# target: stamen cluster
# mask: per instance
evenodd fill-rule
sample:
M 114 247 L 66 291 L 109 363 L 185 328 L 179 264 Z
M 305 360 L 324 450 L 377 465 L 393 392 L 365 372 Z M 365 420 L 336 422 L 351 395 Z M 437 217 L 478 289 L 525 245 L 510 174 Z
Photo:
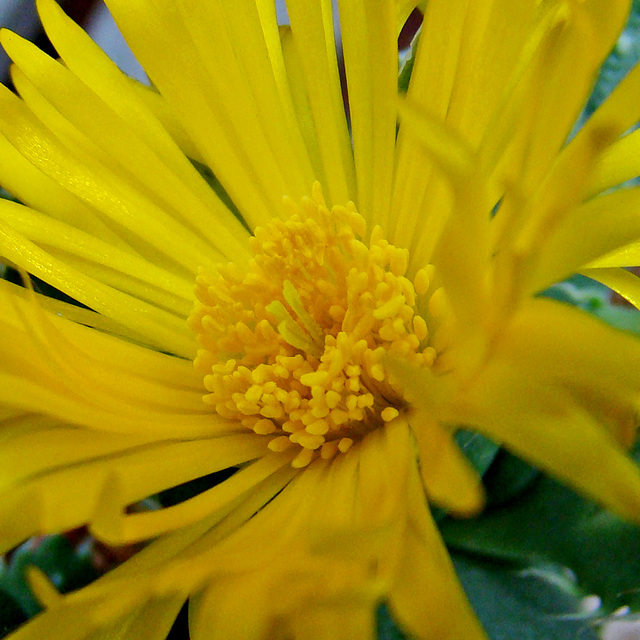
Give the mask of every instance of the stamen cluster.
M 416 298 L 429 290 L 432 273 L 430 266 L 419 271 L 412 281 L 405 277 L 409 253 L 388 243 L 380 227 L 375 226 L 365 244 L 366 223 L 352 203 L 327 209 L 318 185 L 312 198 L 304 199 L 299 207 L 294 201 L 285 201 L 290 217 L 256 229 L 250 245 L 254 256 L 245 267 L 232 263 L 220 267 L 216 275 L 200 272 L 196 285 L 197 305 L 189 321 L 202 346 L 195 363 L 204 372 L 204 383 L 210 394 L 203 397 L 221 417 L 238 421 L 258 434 L 270 437 L 269 449 L 280 452 L 296 445 L 300 450 L 292 464 L 303 468 L 318 456 L 327 459 L 346 451 L 368 432 L 396 418 L 405 406 L 402 395 L 390 385 L 384 370 L 384 354 L 392 353 L 416 365 L 431 366 L 437 354 L 430 344 L 426 320 L 416 311 Z

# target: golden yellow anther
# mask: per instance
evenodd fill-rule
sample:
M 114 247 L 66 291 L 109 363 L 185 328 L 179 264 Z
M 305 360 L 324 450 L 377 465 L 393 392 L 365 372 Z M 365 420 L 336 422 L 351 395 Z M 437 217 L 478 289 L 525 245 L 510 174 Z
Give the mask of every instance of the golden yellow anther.
M 415 290 L 418 295 L 422 295 L 426 294 L 430 286 L 433 274 L 433 268 L 429 265 L 417 271 L 417 272 L 414 278 L 413 283 Z
M 399 413 L 398 409 L 394 407 L 389 406 L 382 410 L 381 415 L 384 422 L 389 422 L 398 417 Z
M 314 458 L 314 451 L 310 449 L 303 448 L 293 461 L 292 460 L 291 466 L 294 468 L 303 468 L 309 465 Z
M 390 262 L 390 266 L 392 273 L 396 276 L 403 276 L 406 271 L 408 263 L 408 251 L 405 249 L 396 249 L 391 256 Z
M 280 452 L 284 451 L 290 447 L 294 443 L 286 436 L 279 436 L 269 441 L 268 446 L 269 449 L 275 452 Z
M 300 382 L 306 386 L 311 387 L 324 385 L 329 380 L 329 376 L 327 371 L 317 371 L 305 374 L 300 377 Z
M 258 434 L 262 435 L 266 435 L 271 434 L 277 431 L 277 428 L 273 421 L 265 419 L 260 419 L 253 427 L 253 431 Z
M 301 469 L 319 458 L 327 460 L 345 452 L 368 433 L 399 417 L 406 403 L 401 389 L 394 388 L 385 373 L 386 353 L 391 353 L 421 367 L 440 362 L 441 353 L 433 347 L 447 344 L 453 325 L 444 290 L 438 289 L 429 301 L 418 298 L 433 289 L 434 273 L 430 265 L 418 271 L 411 282 L 405 275 L 411 268 L 408 250 L 390 245 L 381 227 L 375 226 L 366 242 L 366 224 L 353 203 L 328 209 L 317 183 L 310 197 L 298 203 L 286 198 L 283 204 L 290 217 L 286 222 L 278 219 L 255 231 L 250 243 L 254 256 L 246 265 L 230 264 L 222 267 L 214 277 L 200 271 L 196 280 L 197 305 L 189 320 L 203 348 L 199 351 L 195 365 L 202 371 L 207 394 L 203 400 L 226 420 L 235 420 L 267 443 L 269 450 L 279 453 L 295 446 L 298 450 L 291 465 Z M 430 313 L 438 317 L 432 327 Z
M 306 427 L 306 431 L 311 434 L 318 435 L 322 435 L 326 434 L 329 430 L 329 425 L 327 421 L 323 419 L 320 419 L 315 422 L 311 424 Z

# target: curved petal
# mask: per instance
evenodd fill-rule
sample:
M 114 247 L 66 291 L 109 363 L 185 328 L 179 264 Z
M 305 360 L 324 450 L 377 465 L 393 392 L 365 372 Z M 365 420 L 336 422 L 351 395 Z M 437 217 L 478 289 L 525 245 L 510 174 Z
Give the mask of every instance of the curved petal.
M 451 408 L 451 420 L 471 425 L 498 442 L 624 517 L 636 522 L 640 521 L 640 471 L 615 438 L 628 443 L 630 438 L 626 426 L 616 426 L 617 419 L 624 419 L 624 412 L 620 415 L 620 404 L 626 407 L 627 418 L 632 417 L 637 400 L 640 346 L 634 338 L 609 328 L 578 310 L 548 301 L 539 300 L 516 319 L 499 344 L 484 369 Z M 599 422 L 600 414 L 606 414 L 608 405 L 616 408 L 616 414 L 611 414 L 613 436 L 606 422 Z
M 402 536 L 403 546 L 395 581 L 390 590 L 389 601 L 393 615 L 401 627 L 413 637 L 422 639 L 439 638 L 450 640 L 465 638 L 472 640 L 488 640 L 472 610 L 457 578 L 447 550 L 424 501 L 419 477 L 415 469 L 408 479 L 408 492 L 411 505 L 411 520 Z
M 227 515 L 226 507 L 267 478 L 275 474 L 291 462 L 293 454 L 264 454 L 267 443 L 260 438 L 249 435 L 247 439 L 248 450 L 244 450 L 240 440 L 244 436 L 230 436 L 228 442 L 230 459 L 223 458 L 224 448 L 219 438 L 211 442 L 213 450 L 209 468 L 211 472 L 237 465 L 259 457 L 257 461 L 235 473 L 232 477 L 213 488 L 183 503 L 157 511 L 125 515 L 124 511 L 127 506 L 139 498 L 140 480 L 143 475 L 134 465 L 126 465 L 109 476 L 107 484 L 102 491 L 95 518 L 90 524 L 91 530 L 100 538 L 114 545 L 120 545 L 151 538 L 202 520 L 212 513 L 219 512 L 222 518 Z M 164 454 L 169 456 L 167 471 L 181 467 L 173 461 L 169 450 Z M 290 478 L 285 478 L 275 492 L 280 490 Z M 218 456 L 225 461 L 219 466 L 215 464 Z M 166 483 L 164 478 L 156 482 Z M 290 475 L 294 475 L 296 471 L 290 470 Z M 148 467 L 144 473 L 150 473 Z M 168 488 L 171 484 L 161 487 Z
M 165 614 L 160 616 L 155 623 L 150 621 L 150 615 L 159 613 L 159 605 L 148 604 L 148 589 L 135 577 L 109 585 L 102 583 L 96 583 L 90 587 L 60 599 L 59 603 L 40 614 L 12 634 L 12 640 L 40 640 L 44 638 L 51 640 L 114 640 L 125 637 L 126 629 L 135 628 L 141 635 L 128 637 L 137 637 L 146 640 L 158 640 L 163 636 L 159 635 L 160 628 L 166 632 L 171 615 L 175 615 L 178 599 L 163 602 Z M 146 634 L 142 620 L 150 625 Z
M 611 266 L 610 267 L 594 268 L 582 270 L 582 274 L 597 281 L 613 290 L 627 300 L 638 309 L 640 309 L 640 278 L 633 273 L 624 269 Z M 627 264 L 627 260 L 624 260 L 623 264 Z M 625 255 L 622 251 L 619 255 Z M 635 261 L 630 264 L 636 264 Z
M 477 514 L 484 505 L 485 498 L 481 479 L 469 461 L 460 450 L 451 431 L 434 420 L 424 411 L 418 411 L 409 419 L 418 449 L 420 471 L 426 494 L 431 502 L 460 517 L 466 517 Z

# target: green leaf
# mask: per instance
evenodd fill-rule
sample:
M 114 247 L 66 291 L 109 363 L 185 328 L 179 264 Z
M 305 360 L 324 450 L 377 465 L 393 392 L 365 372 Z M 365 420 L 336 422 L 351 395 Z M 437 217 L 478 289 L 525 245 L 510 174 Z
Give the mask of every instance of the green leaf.
M 481 476 L 485 474 L 500 451 L 500 447 L 492 441 L 477 432 L 461 429 L 455 435 L 456 442 L 462 451 L 472 464 Z
M 598 638 L 590 619 L 580 614 L 582 598 L 572 590 L 570 578 L 550 567 L 535 569 L 522 569 L 459 553 L 453 553 L 454 563 L 460 579 L 475 611 L 489 636 L 493 640 L 594 640 Z
M 35 538 L 22 545 L 12 553 L 10 563 L 0 566 L 0 626 L 7 623 L 4 617 L 5 610 L 2 606 L 2 596 L 17 602 L 25 616 L 30 617 L 41 611 L 41 607 L 33 595 L 24 575 L 25 567 L 32 565 L 39 567 L 62 593 L 82 587 L 98 577 L 98 573 L 92 566 L 89 547 L 74 549 L 63 535 L 54 535 L 41 538 Z
M 590 98 L 585 109 L 584 118 L 588 117 L 606 98 L 627 73 L 640 61 L 640 4 L 639 0 L 634 0 L 632 9 L 626 26 L 609 56 L 602 67 Z
M 392 618 L 386 605 L 382 604 L 377 611 L 377 622 L 378 640 L 407 640 L 407 638 L 399 629 Z
M 602 600 L 604 608 L 610 611 L 624 604 L 636 606 L 640 603 L 638 596 L 640 585 L 640 529 L 619 519 L 550 478 L 541 477 L 532 488 L 507 507 L 490 508 L 478 519 L 471 521 L 461 521 L 448 518 L 439 523 L 445 541 L 452 549 L 499 561 L 515 563 L 521 566 L 553 563 L 568 568 L 575 574 L 578 588 L 585 593 L 598 595 Z M 621 594 L 627 594 L 627 599 L 621 598 Z
M 516 498 L 529 488 L 532 483 L 537 479 L 540 473 L 537 469 L 502 448 L 497 454 L 483 476 L 483 482 L 487 496 L 487 506 L 503 505 Z

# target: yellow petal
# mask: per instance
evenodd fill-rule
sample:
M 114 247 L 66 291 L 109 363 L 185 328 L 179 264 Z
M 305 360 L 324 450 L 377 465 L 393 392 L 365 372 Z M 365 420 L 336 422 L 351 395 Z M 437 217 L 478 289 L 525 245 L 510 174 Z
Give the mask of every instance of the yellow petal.
M 532 291 L 538 291 L 578 271 L 585 266 L 627 245 L 640 237 L 640 188 L 636 187 L 593 198 L 584 204 L 570 209 L 566 213 L 555 220 L 555 229 L 548 227 L 548 237 L 536 253 L 534 265 L 530 265 L 528 277 Z M 580 176 L 575 176 L 573 180 L 580 181 Z M 559 212 L 559 202 L 555 211 Z
M 121 250 L 104 241 L 33 210 L 9 201 L 2 201 L 1 205 L 4 222 L 36 244 L 48 247 L 51 252 L 68 261 L 70 255 L 93 265 L 97 280 L 108 280 L 110 272 L 122 273 L 124 290 L 137 297 L 155 302 L 156 306 L 165 308 L 169 305 L 171 311 L 186 317 L 189 313 L 193 304 L 193 283 L 155 265 L 129 252 Z
M 125 37 L 154 84 L 177 115 L 181 125 L 196 145 L 202 157 L 221 183 L 251 228 L 263 223 L 280 209 L 282 196 L 288 192 L 288 181 L 273 155 L 258 117 L 259 103 L 245 92 L 239 95 L 239 102 L 234 104 L 234 93 L 227 90 L 223 83 L 229 81 L 236 85 L 242 81 L 241 76 L 233 77 L 217 63 L 228 57 L 220 50 L 215 53 L 217 59 L 204 57 L 209 51 L 201 51 L 204 34 L 198 32 L 197 15 L 185 18 L 183 10 L 175 2 L 151 3 L 138 3 L 134 8 L 129 1 L 110 0 L 108 6 Z M 139 11 L 144 11 L 147 28 L 139 30 Z M 180 42 L 180 47 L 166 47 L 167 42 Z M 224 47 L 224 38 L 218 45 Z M 216 46 L 212 39 L 209 46 Z
M 58 603 L 15 631 L 12 637 L 18 640 L 38 640 L 45 637 L 51 640 L 116 640 L 129 637 L 144 640 L 161 640 L 165 638 L 185 598 L 185 594 L 155 601 L 149 601 L 148 582 L 135 577 L 110 583 L 104 579 L 93 583 L 90 587 L 61 598 Z
M 341 0 L 340 5 L 340 20 L 349 98 L 357 187 L 357 204 L 359 212 L 370 222 L 375 218 L 376 223 L 387 229 L 390 214 L 390 194 L 393 169 L 396 128 L 397 56 L 397 42 L 394 21 L 394 0 L 355 2 L 351 0 Z
M 102 211 L 125 230 L 124 239 L 135 241 L 137 246 L 153 260 L 180 266 L 188 272 L 195 273 L 200 265 L 215 264 L 211 258 L 212 248 L 204 242 L 186 227 L 170 216 L 141 191 L 132 187 L 121 175 L 98 161 L 99 154 L 84 152 L 82 147 L 76 145 L 73 154 L 29 112 L 22 102 L 3 87 L 0 93 L 2 108 L 0 115 L 0 127 L 5 134 L 27 159 L 76 195 Z M 49 113 L 59 121 L 60 117 L 49 107 Z
M 605 392 L 610 390 L 633 395 L 640 387 L 638 372 L 640 365 L 640 340 L 633 335 L 610 327 L 603 322 L 588 314 L 571 306 L 545 299 L 537 299 L 530 302 L 517 314 L 496 343 L 494 351 L 497 357 L 507 359 L 522 369 L 522 377 L 526 380 L 532 374 L 536 382 L 546 380 L 550 384 L 558 383 L 570 388 L 583 388 L 588 387 Z
M 270 454 L 261 458 L 254 463 L 237 472 L 230 478 L 219 485 L 183 503 L 154 512 L 140 513 L 125 515 L 124 509 L 131 501 L 130 497 L 131 485 L 131 467 L 124 467 L 108 478 L 109 486 L 105 487 L 96 510 L 96 517 L 91 523 L 91 529 L 96 536 L 112 544 L 119 545 L 155 537 L 159 535 L 194 523 L 217 511 L 221 519 L 228 514 L 227 507 L 256 485 L 290 463 L 293 455 L 286 453 L 281 455 Z M 238 463 L 224 464 L 221 469 L 250 459 L 244 451 Z M 262 449 L 266 448 L 266 443 L 258 439 L 258 444 Z M 231 452 L 237 457 L 240 453 L 239 449 Z M 252 438 L 252 447 L 257 440 Z M 251 457 L 256 458 L 257 452 Z
M 587 194 L 591 196 L 621 184 L 640 175 L 640 164 L 638 160 L 640 140 L 640 131 L 636 130 L 613 143 L 601 154 L 591 174 Z
M 474 427 L 529 461 L 606 506 L 623 517 L 638 522 L 640 518 L 640 470 L 605 427 L 597 422 L 560 381 L 556 382 L 538 371 L 538 362 L 545 359 L 545 354 L 536 352 L 534 361 L 512 363 L 505 357 L 487 366 L 475 385 L 465 391 L 465 397 L 460 399 L 455 418 Z M 561 353 L 556 352 L 554 362 L 564 363 Z M 594 346 L 581 344 L 586 354 Z M 596 358 L 590 366 L 598 367 L 600 363 Z M 579 336 L 571 336 L 580 345 Z M 545 367 L 553 368 L 551 361 Z M 582 374 L 585 378 L 594 374 Z M 571 363 L 570 368 L 579 363 Z
M 32 208 L 46 213 L 54 218 L 100 238 L 121 250 L 131 250 L 127 244 L 99 218 L 95 210 L 62 187 L 57 182 L 40 171 L 24 157 L 4 136 L 0 134 L 0 165 L 3 187 L 21 202 Z
M 325 186 L 330 204 L 344 203 L 355 198 L 353 157 L 345 117 L 335 49 L 331 2 L 327 0 L 311 3 L 306 0 L 290 0 L 287 5 L 294 40 L 304 72 L 307 93 L 316 129 L 319 133 L 318 140 L 326 184 Z
M 402 555 L 395 582 L 391 588 L 389 602 L 393 616 L 402 630 L 419 639 L 441 638 L 445 640 L 457 640 L 461 638 L 476 640 L 487 640 L 486 636 L 472 610 L 457 578 L 448 552 L 421 496 L 420 481 L 415 470 L 410 479 L 409 492 L 413 496 L 414 520 L 409 524 L 403 537 Z
M 601 268 L 585 269 L 581 273 L 603 284 L 619 294 L 640 310 L 640 279 L 631 272 L 624 269 L 611 267 Z
M 273 3 L 250 0 L 219 0 L 204 5 L 196 0 L 183 0 L 180 4 L 182 15 L 201 53 L 203 61 L 208 65 L 215 59 L 216 65 L 211 68 L 212 73 L 220 76 L 221 69 L 225 72 L 224 91 L 233 95 L 233 108 L 238 110 L 244 102 L 255 114 L 276 162 L 286 181 L 286 194 L 295 199 L 306 195 L 315 178 L 296 118 L 286 77 Z M 242 47 L 233 46 L 237 42 L 243 42 Z M 247 127 L 246 119 L 242 126 Z
M 159 309 L 154 306 L 129 296 L 88 277 L 43 251 L 10 228 L 0 226 L 0 253 L 7 260 L 23 268 L 67 294 L 76 300 L 126 326 L 139 336 L 139 340 L 157 345 L 161 349 L 187 357 L 191 357 L 195 350 L 184 319 Z
M 449 211 L 455 211 L 455 215 L 437 216 L 435 225 L 426 224 L 433 233 L 428 243 L 412 252 L 413 267 L 433 261 L 464 332 L 473 332 L 472 326 L 481 323 L 487 309 L 487 283 L 485 278 L 489 256 L 489 219 L 490 207 L 485 185 L 475 154 L 462 138 L 431 114 L 407 99 L 400 103 L 401 118 L 405 125 L 410 127 L 453 189 L 453 202 Z
M 444 118 L 448 107 L 456 72 L 465 13 L 466 0 L 450 1 L 431 0 L 427 5 L 410 84 L 408 90 L 408 98 L 438 118 Z M 392 203 L 394 214 L 389 221 L 389 238 L 395 244 L 409 248 L 415 236 L 420 234 L 420 226 L 433 227 L 432 219 L 445 215 L 438 206 L 437 189 L 432 183 L 429 158 L 423 151 L 421 142 L 401 120 L 397 144 L 397 168 L 395 172 Z M 427 217 L 422 215 L 422 203 L 427 193 L 429 202 L 434 204 Z M 402 3 L 398 3 L 398 10 L 402 9 Z
M 478 513 L 484 505 L 484 492 L 479 475 L 458 447 L 450 431 L 433 420 L 424 412 L 416 411 L 410 422 L 418 448 L 421 475 L 427 495 L 430 501 L 458 516 L 466 517 Z
M 2 508 L 0 512 L 0 536 L 5 551 L 32 535 L 62 532 L 97 520 L 96 528 L 100 531 L 100 522 L 109 516 L 101 510 L 100 497 L 105 490 L 114 493 L 112 500 L 122 500 L 122 507 L 170 487 L 256 457 L 264 447 L 254 439 L 237 440 L 233 435 L 229 439 L 171 443 L 136 444 L 134 438 L 119 438 L 111 436 L 115 443 L 105 445 L 101 452 L 89 457 L 89 446 L 83 445 L 69 465 L 62 465 L 51 458 L 48 452 L 36 451 L 37 458 L 32 463 L 33 477 L 20 479 L 21 473 L 13 474 L 15 478 L 8 477 L 7 481 L 19 483 L 3 490 Z M 24 456 L 25 438 L 16 438 L 6 447 L 16 455 Z M 117 491 L 120 485 L 110 486 L 110 478 L 123 476 L 131 482 L 124 495 Z M 81 442 L 94 436 L 89 431 L 76 436 Z M 73 501 L 69 501 L 68 495 L 74 495 Z
M 594 77 L 603 61 L 609 53 L 628 16 L 630 5 L 629 0 L 592 0 L 583 3 L 570 5 L 552 3 L 551 7 L 559 7 L 559 23 L 550 33 L 552 45 L 548 50 L 547 73 L 539 95 L 534 123 L 529 127 L 529 139 L 531 147 L 528 151 L 528 180 L 535 184 L 555 159 L 576 121 L 590 92 Z M 596 119 L 593 124 L 596 130 L 609 126 L 609 122 Z M 588 125 L 584 130 L 584 135 L 590 136 L 593 132 Z M 581 144 L 579 133 L 574 140 L 574 144 Z
M 47 121 L 47 111 L 42 111 L 40 95 L 54 106 L 62 116 L 107 153 L 99 158 L 110 167 L 116 166 L 116 171 L 128 175 L 130 181 L 141 190 L 150 189 L 163 204 L 163 208 L 175 211 L 175 216 L 194 228 L 223 253 L 228 250 L 228 258 L 236 251 L 243 252 L 246 233 L 209 189 L 196 171 L 177 149 L 173 149 L 173 154 L 167 149 L 166 134 L 159 133 L 147 143 L 132 126 L 67 69 L 21 39 L 3 34 L 4 47 L 20 69 L 14 76 L 14 83 L 27 103 Z M 214 210 L 229 224 L 215 234 L 206 222 Z M 70 140 L 78 136 L 66 135 L 65 139 Z M 142 131 L 149 130 L 148 124 Z

